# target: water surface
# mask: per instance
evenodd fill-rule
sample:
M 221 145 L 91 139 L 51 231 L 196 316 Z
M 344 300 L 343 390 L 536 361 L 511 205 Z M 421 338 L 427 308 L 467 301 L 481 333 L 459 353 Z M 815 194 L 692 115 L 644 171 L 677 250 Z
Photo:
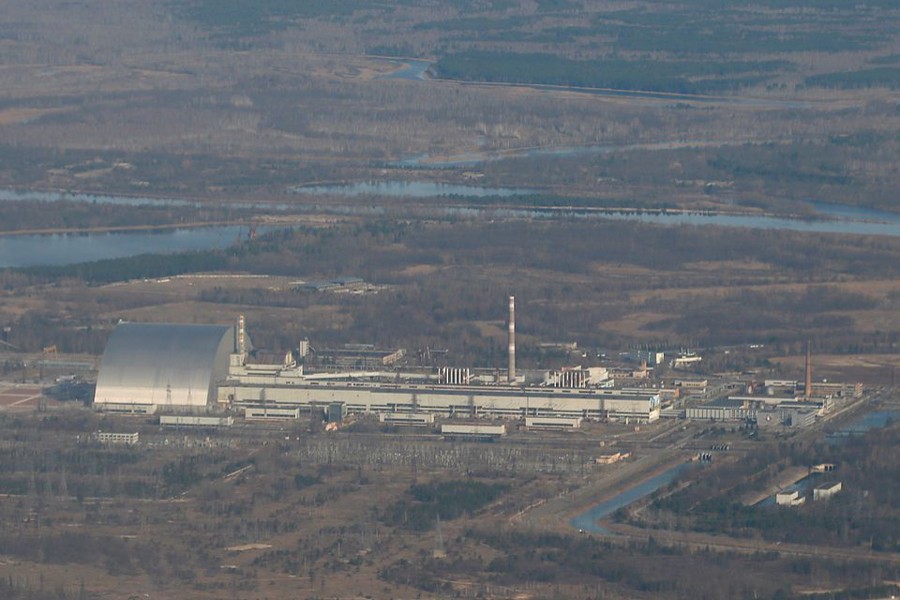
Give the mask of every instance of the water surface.
M 494 196 L 505 197 L 534 194 L 538 190 L 527 188 L 499 188 L 459 185 L 422 181 L 386 180 L 388 181 L 368 182 L 314 186 L 303 186 L 292 188 L 293 192 L 300 194 L 321 195 L 341 195 L 348 196 L 371 195 L 414 198 L 422 198 L 448 196 L 465 197 L 489 197 Z
M 81 193 L 72 192 L 21 191 L 9 189 L 0 189 L 0 201 L 25 201 L 48 202 L 69 202 L 95 204 L 110 204 L 130 206 L 155 205 L 178 206 L 200 206 L 200 203 L 181 199 L 171 199 L 134 196 L 125 196 Z
M 866 413 L 838 430 L 831 433 L 828 437 L 832 439 L 855 435 L 863 435 L 873 429 L 879 429 L 887 426 L 891 423 L 900 420 L 900 411 L 892 410 L 879 410 Z
M 900 237 L 900 214 L 864 208 L 812 202 L 814 209 L 825 218 L 820 219 L 702 213 L 698 212 L 625 210 L 596 207 L 581 208 L 551 207 L 453 206 L 439 201 L 397 208 L 361 201 L 338 204 L 301 201 L 297 203 L 261 204 L 229 204 L 233 207 L 304 214 L 308 213 L 365 216 L 413 215 L 429 218 L 456 217 L 469 219 L 602 220 L 629 220 L 668 226 L 714 226 L 840 234 L 858 234 Z M 224 248 L 236 239 L 241 229 L 238 225 L 144 232 L 6 236 L 0 235 L 0 268 L 40 265 L 60 265 L 144 254 Z M 538 194 L 540 190 L 529 188 L 497 188 L 448 184 L 432 182 L 387 180 L 294 188 L 298 196 L 389 196 L 415 199 L 509 197 Z M 200 206 L 199 202 L 177 199 L 49 192 L 23 192 L 0 189 L 0 201 L 77 202 L 94 204 Z
M 708 225 L 773 230 L 784 230 L 820 233 L 900 236 L 900 215 L 870 209 L 856 209 L 852 212 L 860 216 L 867 215 L 865 220 L 851 220 L 846 217 L 848 207 L 823 204 L 815 204 L 817 211 L 829 219 L 804 219 L 783 217 L 692 213 L 661 213 L 609 214 L 607 218 L 629 220 L 664 225 L 686 225 L 699 226 Z
M 241 226 L 226 226 L 146 232 L 73 234 L 0 236 L 0 268 L 44 265 L 55 266 L 140 255 L 150 253 L 171 253 L 225 248 L 235 242 L 242 230 Z
M 597 523 L 598 521 L 607 518 L 619 510 L 637 501 L 670 484 L 683 472 L 692 467 L 694 463 L 681 463 L 657 475 L 643 481 L 631 487 L 611 498 L 593 507 L 587 511 L 573 518 L 570 522 L 572 527 L 589 533 L 606 534 L 611 533 Z
M 723 104 L 749 106 L 763 108 L 802 109 L 815 107 L 816 103 L 802 100 L 737 96 L 723 96 L 650 91 L 548 84 L 493 81 L 473 81 L 458 79 L 429 78 L 427 72 L 434 63 L 432 61 L 416 59 L 405 60 L 401 59 L 389 59 L 392 64 L 402 65 L 397 71 L 380 76 L 379 79 L 390 80 L 424 81 L 437 82 L 445 81 L 460 85 L 508 87 L 526 88 L 551 93 L 565 92 L 586 94 L 601 97 L 646 99 L 676 103 Z
M 423 81 L 427 79 L 427 71 L 433 62 L 425 60 L 392 60 L 389 62 L 402 66 L 397 70 L 379 77 L 377 79 L 392 80 Z

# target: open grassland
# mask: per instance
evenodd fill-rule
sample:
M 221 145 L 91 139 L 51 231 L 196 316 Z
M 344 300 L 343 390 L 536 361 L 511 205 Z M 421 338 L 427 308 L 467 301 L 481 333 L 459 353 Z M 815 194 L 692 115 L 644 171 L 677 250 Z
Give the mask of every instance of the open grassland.
M 864 381 L 880 385 L 895 385 L 900 378 L 900 355 L 894 354 L 865 354 L 861 355 L 817 355 L 814 364 L 814 376 L 816 380 L 841 381 Z M 772 357 L 772 362 L 780 366 L 787 372 L 798 372 L 802 369 L 805 358 L 797 356 L 790 357 Z

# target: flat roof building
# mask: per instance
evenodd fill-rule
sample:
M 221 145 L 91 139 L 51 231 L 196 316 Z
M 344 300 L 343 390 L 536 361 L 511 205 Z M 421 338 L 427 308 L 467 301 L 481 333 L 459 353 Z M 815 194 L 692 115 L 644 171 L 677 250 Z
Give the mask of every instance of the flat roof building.
M 578 417 L 574 418 L 560 417 L 536 417 L 530 416 L 525 418 L 525 426 L 530 429 L 557 430 L 573 430 L 581 427 L 583 418 Z
M 233 425 L 234 421 L 233 417 L 229 416 L 220 417 L 216 416 L 186 415 L 160 415 L 160 426 L 183 427 L 229 427 Z
M 434 424 L 435 420 L 435 415 L 430 413 L 409 413 L 393 412 L 391 413 L 379 413 L 379 421 L 385 424 L 407 426 L 429 426 Z
M 299 419 L 301 409 L 297 408 L 271 407 L 248 407 L 244 409 L 244 416 L 246 420 L 270 421 L 275 420 L 294 420 Z
M 493 439 L 505 436 L 507 432 L 504 424 L 495 425 L 489 424 L 454 424 L 446 423 L 441 425 L 441 434 L 450 438 L 464 438 Z
M 139 432 L 128 433 L 98 432 L 97 434 L 97 438 L 100 443 L 119 445 L 134 445 L 138 443 L 139 439 Z
M 842 490 L 842 482 L 838 481 L 839 482 L 832 482 L 826 483 L 816 486 L 813 490 L 813 501 L 827 500 L 829 499 Z
M 781 506 L 798 506 L 805 503 L 805 497 L 800 495 L 799 491 L 784 491 L 776 494 L 776 505 Z
M 565 417 L 632 422 L 652 422 L 660 417 L 659 395 L 652 390 L 628 391 L 602 389 L 514 388 L 504 386 L 476 385 L 467 386 L 343 381 L 319 381 L 298 377 L 290 382 L 286 380 L 276 385 L 262 385 L 233 378 L 219 386 L 219 401 L 237 406 L 271 406 L 298 407 L 304 410 L 324 410 L 331 402 L 344 402 L 348 414 L 360 413 L 403 412 L 431 413 L 454 418 L 485 418 Z

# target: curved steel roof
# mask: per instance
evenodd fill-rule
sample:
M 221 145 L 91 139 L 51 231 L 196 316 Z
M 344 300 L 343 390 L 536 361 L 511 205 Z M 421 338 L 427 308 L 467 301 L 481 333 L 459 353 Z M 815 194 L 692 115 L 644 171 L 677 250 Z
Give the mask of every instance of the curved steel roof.
M 227 375 L 229 356 L 234 347 L 234 328 L 229 326 L 207 325 L 122 323 L 118 325 L 107 343 L 101 362 L 95 394 L 95 403 L 117 403 L 186 406 L 205 406 L 215 400 L 215 383 Z

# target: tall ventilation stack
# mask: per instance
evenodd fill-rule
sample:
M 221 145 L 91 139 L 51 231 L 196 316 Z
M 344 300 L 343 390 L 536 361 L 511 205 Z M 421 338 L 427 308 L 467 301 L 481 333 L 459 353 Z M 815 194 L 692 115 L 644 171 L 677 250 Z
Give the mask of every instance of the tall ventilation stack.
M 509 342 L 508 351 L 509 355 L 508 374 L 508 383 L 514 384 L 516 380 L 515 353 L 515 296 L 509 296 L 509 327 L 508 332 Z
M 246 356 L 245 325 L 245 318 L 242 313 L 238 318 L 238 346 L 237 351 L 242 357 L 242 358 Z
M 806 401 L 809 401 L 811 397 L 812 375 L 811 370 L 811 345 L 809 339 L 807 342 L 807 348 L 805 366 L 805 384 L 804 397 Z

